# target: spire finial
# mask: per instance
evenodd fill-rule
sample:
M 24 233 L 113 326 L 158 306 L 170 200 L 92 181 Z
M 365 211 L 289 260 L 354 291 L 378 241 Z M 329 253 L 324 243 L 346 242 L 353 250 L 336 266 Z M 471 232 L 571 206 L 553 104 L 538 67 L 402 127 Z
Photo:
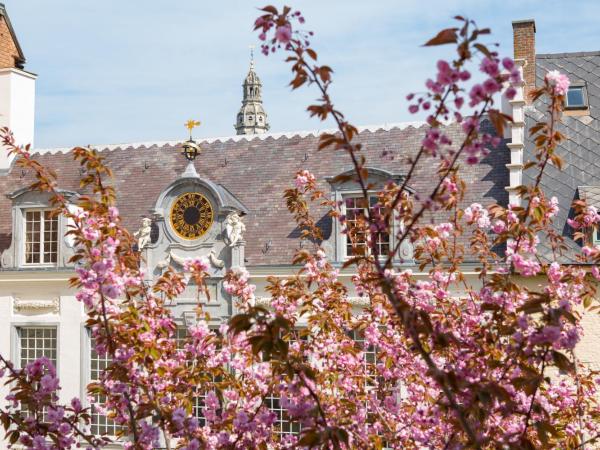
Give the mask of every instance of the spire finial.
M 262 86 L 261 82 L 255 70 L 254 63 L 254 45 L 250 45 L 250 65 L 249 70 L 242 84 L 243 94 L 242 105 L 236 117 L 236 122 L 234 126 L 238 135 L 243 134 L 255 134 L 264 133 L 269 130 L 269 126 L 266 113 L 262 104 L 262 96 L 261 92 Z

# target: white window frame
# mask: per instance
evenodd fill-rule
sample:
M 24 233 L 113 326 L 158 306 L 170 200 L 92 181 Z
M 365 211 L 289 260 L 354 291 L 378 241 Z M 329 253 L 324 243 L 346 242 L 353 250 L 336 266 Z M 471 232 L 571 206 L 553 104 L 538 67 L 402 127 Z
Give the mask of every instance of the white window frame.
M 21 226 L 22 236 L 21 249 L 22 265 L 26 267 L 54 267 L 58 265 L 60 260 L 60 251 L 62 234 L 61 232 L 61 222 L 59 214 L 53 218 L 56 224 L 56 262 L 48 262 L 44 261 L 45 247 L 45 213 L 53 210 L 52 208 L 36 207 L 31 208 L 22 208 L 21 214 L 22 220 Z M 39 240 L 40 247 L 39 254 L 40 258 L 40 262 L 31 263 L 27 262 L 27 214 L 31 212 L 40 212 L 40 229 L 39 233 L 40 241 Z
M 88 401 L 86 399 L 87 406 L 92 408 L 90 412 L 90 432 L 93 432 L 95 436 L 106 436 L 114 438 L 117 437 L 116 433 L 121 427 L 103 414 L 93 411 L 93 405 Z M 82 398 L 88 399 L 87 385 L 98 380 L 92 378 L 92 357 L 93 343 L 90 329 L 84 326 L 84 336 L 85 342 L 84 346 L 85 352 L 84 358 L 85 364 L 83 375 L 85 381 L 82 386 Z M 103 428 L 107 430 L 112 430 L 114 434 L 108 432 L 104 434 L 95 432 L 99 430 L 94 430 L 94 427 L 99 428 Z M 105 423 L 94 423 L 94 419 L 98 417 L 102 417 Z M 104 357 L 99 357 L 98 359 L 107 360 L 106 356 Z
M 23 368 L 27 365 L 23 363 L 23 359 L 21 358 L 22 342 L 21 329 L 47 329 L 54 330 L 55 334 L 55 349 L 56 356 L 53 363 L 58 374 L 59 372 L 59 351 L 60 347 L 59 336 L 59 328 L 57 324 L 50 323 L 28 322 L 20 323 L 13 324 L 13 331 L 14 341 L 13 349 L 14 355 L 13 360 L 17 368 Z
M 276 395 L 270 395 L 265 398 L 264 405 L 277 416 L 273 425 L 275 434 L 281 437 L 288 436 L 296 436 L 300 434 L 302 430 L 302 427 L 299 421 L 292 419 L 289 415 L 287 409 L 283 408 L 280 403 L 281 398 Z M 306 330 L 306 326 L 299 326 L 290 331 L 296 332 L 295 338 L 288 340 L 288 345 L 291 345 L 292 343 L 297 341 L 296 337 L 300 337 L 300 340 L 308 342 L 310 335 L 303 336 L 299 336 L 302 331 Z
M 301 433 L 302 429 L 301 423 L 289 417 L 287 409 L 283 408 L 280 402 L 281 398 L 278 396 L 270 395 L 265 398 L 264 405 L 273 413 L 277 416 L 273 424 L 273 430 L 275 434 L 281 437 L 288 436 L 297 436 Z
M 201 393 L 194 393 L 192 405 L 192 414 L 198 421 L 199 426 L 202 427 L 206 425 L 206 419 L 204 416 L 205 403 L 208 392 Z M 174 337 L 176 341 L 178 349 L 184 349 L 180 346 L 185 340 L 189 334 L 187 325 L 184 323 L 177 323 L 177 326 Z M 210 331 L 219 331 L 218 327 L 209 325 Z
M 340 192 L 342 204 L 341 209 L 341 213 L 347 218 L 346 209 L 346 199 L 351 198 L 363 198 L 363 194 L 362 191 L 344 191 Z M 347 251 L 348 241 L 348 234 L 341 231 L 340 229 L 340 251 L 342 260 L 347 260 L 358 255 L 348 255 Z M 388 246 L 389 246 L 388 251 L 394 248 L 396 229 L 396 221 L 393 217 L 391 228 L 389 231 Z M 368 191 L 369 203 L 371 198 L 377 198 L 376 191 Z M 379 259 L 386 259 L 388 255 L 379 254 Z M 371 253 L 371 249 L 369 246 L 368 249 L 369 254 Z M 347 229 L 347 224 L 345 224 L 343 228 Z
M 20 323 L 14 323 L 12 326 L 12 351 L 13 355 L 12 360 L 15 364 L 16 368 L 23 369 L 27 364 L 42 356 L 39 356 L 28 362 L 24 363 L 21 356 L 22 344 L 22 340 L 21 329 L 33 329 L 54 330 L 55 334 L 54 340 L 55 344 L 54 351 L 56 355 L 53 362 L 49 356 L 48 358 L 53 364 L 57 374 L 61 375 L 59 370 L 60 334 L 59 324 L 54 323 L 26 322 Z M 43 420 L 46 421 L 46 408 L 43 408 Z M 24 414 L 27 414 L 27 410 L 26 407 L 21 410 Z

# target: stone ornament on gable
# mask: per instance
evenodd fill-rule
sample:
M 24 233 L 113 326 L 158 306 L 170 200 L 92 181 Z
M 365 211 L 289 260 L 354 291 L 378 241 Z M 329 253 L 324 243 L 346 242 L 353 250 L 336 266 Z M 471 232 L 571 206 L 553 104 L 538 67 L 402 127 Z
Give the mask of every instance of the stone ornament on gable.
M 157 263 L 157 268 L 163 269 L 169 266 L 172 262 L 177 264 L 182 267 L 187 259 L 177 255 L 171 250 L 167 255 L 167 257 Z M 208 258 L 211 264 L 216 268 L 221 269 L 225 266 L 225 262 L 217 257 L 213 249 L 208 253 Z
M 225 241 L 228 246 L 234 246 L 243 239 L 243 233 L 245 232 L 246 228 L 240 216 L 237 212 L 231 212 L 227 217 L 225 221 Z
M 45 310 L 50 310 L 47 312 L 55 313 L 59 313 L 60 309 L 60 301 L 58 297 L 51 299 L 26 299 L 14 298 L 13 304 L 13 308 L 16 313 L 31 312 L 41 312 Z
M 142 251 L 150 242 L 150 237 L 152 228 L 151 227 L 152 222 L 150 218 L 142 218 L 142 224 L 138 231 L 133 234 L 133 236 L 138 238 L 137 243 L 138 251 Z
M 4 268 L 12 267 L 13 265 L 13 259 L 11 254 L 9 250 L 11 249 L 7 249 L 2 252 L 0 259 L 0 266 Z
M 353 306 L 358 307 L 366 307 L 370 305 L 370 298 L 367 296 L 353 296 L 347 298 L 348 302 Z M 271 303 L 272 299 L 271 297 L 257 297 L 255 301 L 257 306 L 269 307 Z

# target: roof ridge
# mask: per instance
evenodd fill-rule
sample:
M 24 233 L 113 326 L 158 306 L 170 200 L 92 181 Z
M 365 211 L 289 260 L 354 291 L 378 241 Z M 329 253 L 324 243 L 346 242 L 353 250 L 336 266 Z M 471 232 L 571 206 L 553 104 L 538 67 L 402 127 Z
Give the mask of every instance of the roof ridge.
M 550 53 L 536 54 L 536 58 L 545 59 L 561 57 L 571 57 L 575 56 L 576 57 L 581 56 L 579 57 L 590 56 L 600 56 L 600 50 L 596 51 L 588 51 L 572 52 L 554 53 Z
M 255 140 L 264 140 L 271 138 L 276 140 L 286 138 L 316 136 L 325 133 L 333 133 L 339 131 L 332 128 L 330 129 L 322 129 L 302 131 L 293 131 L 274 133 L 269 133 L 246 135 L 236 135 L 217 137 L 197 138 L 200 144 L 204 143 L 209 144 L 219 142 L 224 143 L 230 141 L 237 142 L 245 140 L 249 142 Z M 168 146 L 176 146 L 182 143 L 184 139 L 179 140 L 155 141 L 129 143 L 107 144 L 100 144 L 90 145 L 90 147 L 100 150 L 133 149 Z M 412 121 L 408 122 L 398 122 L 373 125 L 360 126 L 358 127 L 359 134 L 365 132 L 374 132 L 379 130 L 388 131 L 395 129 L 403 130 L 411 127 L 417 129 L 428 124 L 424 121 Z M 55 147 L 53 148 L 36 148 L 32 150 L 32 154 L 47 154 L 68 153 L 74 147 Z

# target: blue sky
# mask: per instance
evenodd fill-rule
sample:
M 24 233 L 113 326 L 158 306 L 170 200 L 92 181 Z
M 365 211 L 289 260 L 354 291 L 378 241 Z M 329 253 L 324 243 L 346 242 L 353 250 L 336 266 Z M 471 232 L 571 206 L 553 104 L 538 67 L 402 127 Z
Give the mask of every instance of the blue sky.
M 196 137 L 234 135 L 233 123 L 241 101 L 241 83 L 248 70 L 248 46 L 258 41 L 251 28 L 258 7 L 270 3 L 245 0 L 180 0 L 171 2 L 152 0 L 0 0 L 4 2 L 27 59 L 27 69 L 38 74 L 36 109 L 36 148 L 90 144 L 174 140 L 185 138 L 184 122 L 189 118 L 201 119 L 202 125 Z M 314 45 L 320 60 L 335 68 L 333 98 L 354 124 L 360 125 L 381 124 L 412 120 L 404 98 L 408 92 L 422 90 L 423 80 L 432 74 L 436 59 L 448 55 L 449 49 L 421 48 L 421 44 L 442 28 L 452 25 L 452 15 L 463 14 L 494 30 L 489 42 L 499 42 L 501 54 L 512 55 L 512 20 L 535 18 L 537 26 L 536 42 L 538 53 L 600 50 L 599 28 L 600 1 L 461 0 L 370 0 L 291 0 L 285 3 L 300 9 L 306 17 L 306 27 L 315 31 Z M 292 93 L 288 86 L 290 72 L 281 54 L 267 57 L 257 55 L 256 66 L 263 83 L 263 98 L 273 132 L 326 128 L 331 126 L 309 118 L 304 107 L 318 95 L 311 88 Z

